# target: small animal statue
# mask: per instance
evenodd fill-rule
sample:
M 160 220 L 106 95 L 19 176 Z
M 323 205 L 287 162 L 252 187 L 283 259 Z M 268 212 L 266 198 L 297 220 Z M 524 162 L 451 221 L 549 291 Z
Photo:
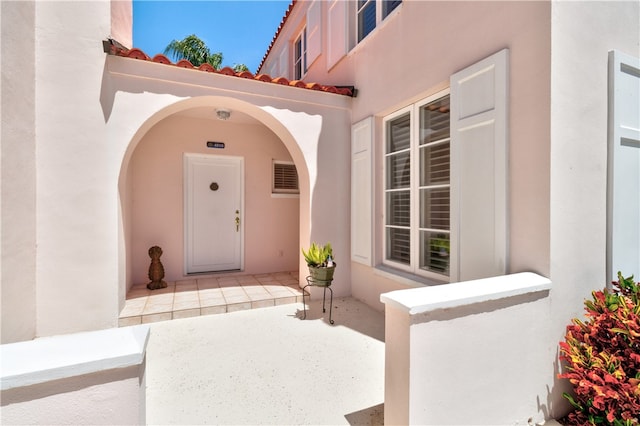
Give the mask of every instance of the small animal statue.
M 149 249 L 148 253 L 151 259 L 151 263 L 149 268 L 148 277 L 152 281 L 147 284 L 147 288 L 151 290 L 159 289 L 167 287 L 167 283 L 163 279 L 165 275 L 164 268 L 160 260 L 160 258 L 163 252 L 159 246 L 154 246 Z

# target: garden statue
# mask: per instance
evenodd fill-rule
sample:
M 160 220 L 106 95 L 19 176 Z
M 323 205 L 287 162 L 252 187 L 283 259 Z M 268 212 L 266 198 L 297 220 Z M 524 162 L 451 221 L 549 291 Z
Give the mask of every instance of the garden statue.
M 151 259 L 151 263 L 149 269 L 148 276 L 151 281 L 147 284 L 147 288 L 151 290 L 159 289 L 167 287 L 167 283 L 163 279 L 165 275 L 163 266 L 160 260 L 162 253 L 162 249 L 158 246 L 154 246 L 149 249 L 148 253 Z

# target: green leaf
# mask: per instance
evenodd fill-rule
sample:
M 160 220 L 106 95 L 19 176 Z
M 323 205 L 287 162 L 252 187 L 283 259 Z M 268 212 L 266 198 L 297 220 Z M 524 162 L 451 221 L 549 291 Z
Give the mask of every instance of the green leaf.
M 573 396 L 566 392 L 564 392 L 563 395 L 563 397 L 567 399 L 570 403 L 573 406 L 577 409 L 581 411 L 585 410 L 584 409 L 583 406 L 574 400 Z

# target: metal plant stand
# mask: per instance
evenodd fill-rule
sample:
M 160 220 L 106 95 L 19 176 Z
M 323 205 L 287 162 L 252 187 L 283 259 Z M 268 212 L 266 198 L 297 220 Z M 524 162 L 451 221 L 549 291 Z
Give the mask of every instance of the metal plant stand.
M 305 295 L 310 297 L 310 293 L 306 289 L 310 286 L 323 287 L 323 313 L 326 313 L 325 304 L 326 290 L 329 289 L 330 293 L 330 311 L 329 320 L 330 324 L 334 324 L 332 316 L 333 292 L 331 288 L 332 280 L 322 281 L 324 280 L 316 280 L 310 276 L 306 276 L 307 285 L 303 287 L 303 304 L 304 314 L 303 319 L 306 319 L 306 312 Z

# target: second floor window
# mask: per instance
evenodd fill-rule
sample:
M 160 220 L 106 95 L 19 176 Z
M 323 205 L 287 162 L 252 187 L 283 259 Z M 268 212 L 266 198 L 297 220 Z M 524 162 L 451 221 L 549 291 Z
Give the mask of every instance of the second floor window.
M 357 32 L 358 36 L 358 42 L 365 38 L 376 26 L 376 0 L 358 0 L 357 9 L 357 20 L 358 28 Z
M 306 39 L 306 28 L 304 28 L 294 43 L 294 80 L 300 80 L 304 76 L 307 70 L 306 57 L 307 44 Z
M 379 22 L 383 20 L 395 9 L 402 3 L 402 0 L 358 0 L 356 5 L 357 27 L 357 41 L 358 43 L 364 39 L 376 26 Z

